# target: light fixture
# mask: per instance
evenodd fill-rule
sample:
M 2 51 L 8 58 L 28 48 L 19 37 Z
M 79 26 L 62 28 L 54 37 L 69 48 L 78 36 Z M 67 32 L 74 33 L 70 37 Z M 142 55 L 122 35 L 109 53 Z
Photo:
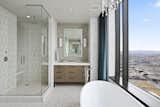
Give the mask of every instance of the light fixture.
M 63 46 L 63 42 L 62 38 L 59 38 L 59 47 L 62 48 Z
M 119 5 L 121 0 L 110 0 L 110 9 L 111 9 L 114 10 L 112 9 L 116 10 L 117 9 Z
M 83 38 L 83 47 L 86 48 L 87 46 L 87 39 L 85 38 Z
M 110 12 L 117 9 L 119 5 L 122 0 L 102 0 L 102 14 L 108 15 Z
M 30 18 L 32 16 L 27 15 L 26 18 Z
M 69 12 L 72 13 L 73 12 L 73 8 L 69 8 Z

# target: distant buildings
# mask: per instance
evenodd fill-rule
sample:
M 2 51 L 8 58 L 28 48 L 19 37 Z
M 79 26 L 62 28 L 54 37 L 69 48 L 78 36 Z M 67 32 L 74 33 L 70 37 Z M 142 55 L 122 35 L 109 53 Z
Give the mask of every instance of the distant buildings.
M 130 53 L 129 58 L 129 81 L 136 85 L 137 86 L 153 94 L 153 93 L 160 96 L 160 53 L 155 54 L 149 53 L 148 54 L 146 53 L 141 52 L 141 53 L 136 52 L 134 53 Z

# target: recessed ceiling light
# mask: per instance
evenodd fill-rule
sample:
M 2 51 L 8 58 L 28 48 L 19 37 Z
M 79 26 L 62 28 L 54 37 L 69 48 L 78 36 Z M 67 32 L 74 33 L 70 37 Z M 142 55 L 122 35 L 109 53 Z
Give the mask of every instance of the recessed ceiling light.
M 69 8 L 69 10 L 72 14 L 73 11 L 73 8 Z
M 29 16 L 26 16 L 26 18 L 30 18 L 32 16 L 27 15 Z

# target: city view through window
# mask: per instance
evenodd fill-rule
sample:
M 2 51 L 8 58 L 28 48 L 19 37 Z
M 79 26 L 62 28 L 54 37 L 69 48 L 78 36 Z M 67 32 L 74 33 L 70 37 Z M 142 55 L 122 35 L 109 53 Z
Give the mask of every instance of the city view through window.
M 160 98 L 160 0 L 129 0 L 129 82 L 140 88 L 153 95 L 159 98 Z

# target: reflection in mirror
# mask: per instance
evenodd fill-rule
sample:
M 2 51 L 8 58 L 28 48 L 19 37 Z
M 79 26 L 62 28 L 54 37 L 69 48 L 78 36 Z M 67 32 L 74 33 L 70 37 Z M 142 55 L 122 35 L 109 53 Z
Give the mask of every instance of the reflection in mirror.
M 64 30 L 64 56 L 67 57 L 82 57 L 82 34 L 83 30 L 81 29 L 74 29 L 76 28 L 72 29 L 67 29 L 69 28 L 65 29 Z

